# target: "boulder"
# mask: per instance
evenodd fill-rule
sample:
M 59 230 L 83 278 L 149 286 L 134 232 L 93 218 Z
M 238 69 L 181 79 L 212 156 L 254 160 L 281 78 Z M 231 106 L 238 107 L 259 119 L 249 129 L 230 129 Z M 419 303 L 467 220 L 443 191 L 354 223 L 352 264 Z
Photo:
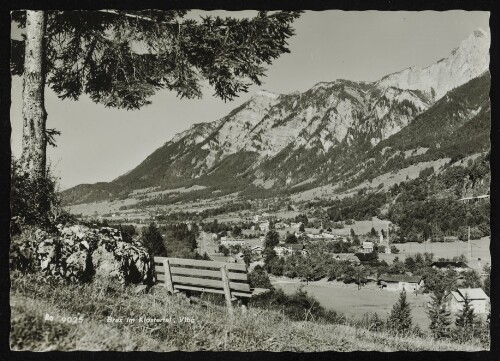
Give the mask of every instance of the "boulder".
M 122 267 L 121 263 L 115 256 L 114 251 L 108 251 L 104 245 L 100 245 L 92 254 L 92 264 L 96 275 L 102 277 L 109 277 L 116 278 L 123 282 L 124 278 L 121 271 Z
M 92 275 L 92 269 L 89 265 L 90 259 L 90 255 L 88 251 L 82 250 L 74 253 L 69 256 L 66 260 L 66 265 L 65 270 L 64 277 L 71 281 L 84 281 L 89 280 Z
M 11 249 L 11 264 L 16 262 L 21 264 L 23 260 L 36 255 L 36 263 L 39 269 L 48 274 L 60 276 L 71 281 L 85 281 L 94 276 L 116 278 L 121 282 L 150 284 L 154 282 L 154 266 L 152 260 L 142 244 L 134 240 L 124 241 L 120 231 L 110 227 L 92 228 L 81 225 L 75 225 L 67 227 L 58 224 L 56 234 L 50 235 L 40 230 L 31 231 L 22 241 L 18 241 Z

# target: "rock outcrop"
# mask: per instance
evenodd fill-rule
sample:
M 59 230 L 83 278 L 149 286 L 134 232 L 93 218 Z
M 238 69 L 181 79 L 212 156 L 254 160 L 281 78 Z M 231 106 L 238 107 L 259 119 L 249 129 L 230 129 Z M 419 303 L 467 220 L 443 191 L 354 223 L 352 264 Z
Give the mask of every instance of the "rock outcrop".
M 11 268 L 38 269 L 47 274 L 62 277 L 71 281 L 87 281 L 96 276 L 115 278 L 121 282 L 150 284 L 154 283 L 153 263 L 147 252 L 140 242 L 134 240 L 130 241 L 124 240 L 120 231 L 110 227 L 92 228 L 81 225 L 66 227 L 59 225 L 57 233 L 52 235 L 37 229 L 26 230 L 21 238 L 13 240 L 11 250 Z

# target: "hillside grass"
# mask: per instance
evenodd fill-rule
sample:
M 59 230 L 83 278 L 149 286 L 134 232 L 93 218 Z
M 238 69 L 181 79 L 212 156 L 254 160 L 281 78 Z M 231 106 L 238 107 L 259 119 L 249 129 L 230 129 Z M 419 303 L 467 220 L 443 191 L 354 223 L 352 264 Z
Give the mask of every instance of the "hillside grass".
M 232 316 L 222 307 L 210 304 L 193 304 L 181 294 L 169 296 L 162 287 L 155 286 L 147 293 L 136 293 L 136 286 L 123 286 L 108 280 L 98 280 L 91 284 L 77 285 L 54 279 L 45 280 L 41 275 L 13 272 L 11 276 L 11 349 L 16 350 L 46 351 L 51 350 L 105 350 L 126 351 L 139 350 L 162 351 L 197 351 L 201 350 L 222 351 L 328 351 L 351 351 L 360 350 L 393 351 L 448 350 L 471 351 L 482 350 L 477 344 L 462 344 L 417 337 L 399 337 L 380 332 L 372 332 L 355 326 L 306 321 L 292 321 L 281 313 L 257 308 L 249 308 L 246 314 L 238 307 Z M 161 318 L 171 316 L 173 323 L 108 323 L 107 316 L 136 318 L 143 316 Z M 83 322 L 71 324 L 62 322 L 61 317 L 83 317 Z M 194 322 L 179 322 L 180 317 L 193 318 Z M 46 314 L 56 317 L 53 321 L 45 320 Z

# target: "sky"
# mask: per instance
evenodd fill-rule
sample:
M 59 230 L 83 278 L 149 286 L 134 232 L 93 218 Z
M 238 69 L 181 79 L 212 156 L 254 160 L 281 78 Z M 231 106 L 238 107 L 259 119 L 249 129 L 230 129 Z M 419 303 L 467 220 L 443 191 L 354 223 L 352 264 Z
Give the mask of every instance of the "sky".
M 425 11 L 418 12 L 342 11 L 329 10 L 320 12 L 307 11 L 293 24 L 297 34 L 289 40 L 290 53 L 282 55 L 269 67 L 261 87 L 254 86 L 231 102 L 225 102 L 213 96 L 214 91 L 209 86 L 205 86 L 203 99 L 179 99 L 173 92 L 161 91 L 152 97 L 152 104 L 139 110 L 131 111 L 108 108 L 94 103 L 84 95 L 77 101 L 61 100 L 48 88 L 46 92 L 47 127 L 61 131 L 61 135 L 56 138 L 57 147 L 48 147 L 48 161 L 54 175 L 59 178 L 61 190 L 83 183 L 110 181 L 139 165 L 146 157 L 178 133 L 195 123 L 216 121 L 250 98 L 252 94 L 262 89 L 278 93 L 289 93 L 295 91 L 306 91 L 318 82 L 345 79 L 357 81 L 375 81 L 388 74 L 413 66 L 427 66 L 448 55 L 461 41 L 478 28 L 489 32 L 489 12 L 470 12 L 458 10 L 445 12 Z M 21 154 L 22 116 L 22 79 L 16 75 L 12 80 L 11 99 L 11 147 L 13 155 L 17 157 Z M 255 15 L 253 11 L 232 12 L 210 11 L 212 15 L 246 17 Z M 11 29 L 13 38 L 19 37 L 19 30 L 13 25 Z M 195 18 L 206 12 L 194 11 L 189 16 Z

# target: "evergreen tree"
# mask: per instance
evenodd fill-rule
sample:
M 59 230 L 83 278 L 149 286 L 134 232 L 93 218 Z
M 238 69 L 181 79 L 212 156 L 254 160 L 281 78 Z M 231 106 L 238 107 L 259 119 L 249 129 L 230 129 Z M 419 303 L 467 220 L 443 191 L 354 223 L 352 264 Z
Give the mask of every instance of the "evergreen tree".
M 252 256 L 251 252 L 248 248 L 244 248 L 242 251 L 243 255 L 243 260 L 246 266 L 248 267 L 250 264 L 252 260 Z
M 380 331 L 383 329 L 384 325 L 384 321 L 379 317 L 377 313 L 374 313 L 370 319 L 369 322 L 369 330 L 372 331 Z
M 147 228 L 143 228 L 142 233 L 142 242 L 145 247 L 148 251 L 151 256 L 167 256 L 167 251 L 164 242 L 164 240 L 156 224 L 152 222 Z
M 467 293 L 464 298 L 464 303 L 463 307 L 461 311 L 457 316 L 455 322 L 457 332 L 456 336 L 459 340 L 464 341 L 469 339 L 472 337 L 474 332 L 475 318 L 474 310 L 470 303 L 470 298 L 469 300 Z
M 487 266 L 483 267 L 483 270 L 486 274 L 486 276 L 483 282 L 483 289 L 488 296 L 490 296 L 491 279 L 490 275 L 491 271 L 491 267 L 489 265 L 485 265 Z
M 246 92 L 251 84 L 260 85 L 267 66 L 288 50 L 288 39 L 294 35 L 293 21 L 299 17 L 300 12 L 270 12 L 260 11 L 253 19 L 241 19 L 206 16 L 198 20 L 184 19 L 187 10 L 162 11 L 158 10 L 128 11 L 118 10 L 79 11 L 38 10 L 24 10 L 12 12 L 12 20 L 27 32 L 23 40 L 12 40 L 11 59 L 12 75 L 23 75 L 23 127 L 22 162 L 25 169 L 34 178 L 46 178 L 46 144 L 54 144 L 53 136 L 59 132 L 46 128 L 47 113 L 45 109 L 45 86 L 50 87 L 60 98 L 77 100 L 82 94 L 87 94 L 92 101 L 111 107 L 130 109 L 138 109 L 150 103 L 150 99 L 158 90 L 167 89 L 175 92 L 182 97 L 193 98 L 202 96 L 201 85 L 205 79 L 214 89 L 215 95 L 225 100 L 231 100 L 242 92 Z
M 451 313 L 446 308 L 445 302 L 447 294 L 443 291 L 435 291 L 431 297 L 431 307 L 428 312 L 431 323 L 429 327 L 435 339 L 439 339 L 449 337 L 450 333 L 450 327 L 451 322 L 450 317 Z
M 406 333 L 410 331 L 412 326 L 412 322 L 410 305 L 407 300 L 406 291 L 404 290 L 400 292 L 400 296 L 397 302 L 393 307 L 389 316 L 388 321 L 388 326 L 391 331 L 399 334 Z

